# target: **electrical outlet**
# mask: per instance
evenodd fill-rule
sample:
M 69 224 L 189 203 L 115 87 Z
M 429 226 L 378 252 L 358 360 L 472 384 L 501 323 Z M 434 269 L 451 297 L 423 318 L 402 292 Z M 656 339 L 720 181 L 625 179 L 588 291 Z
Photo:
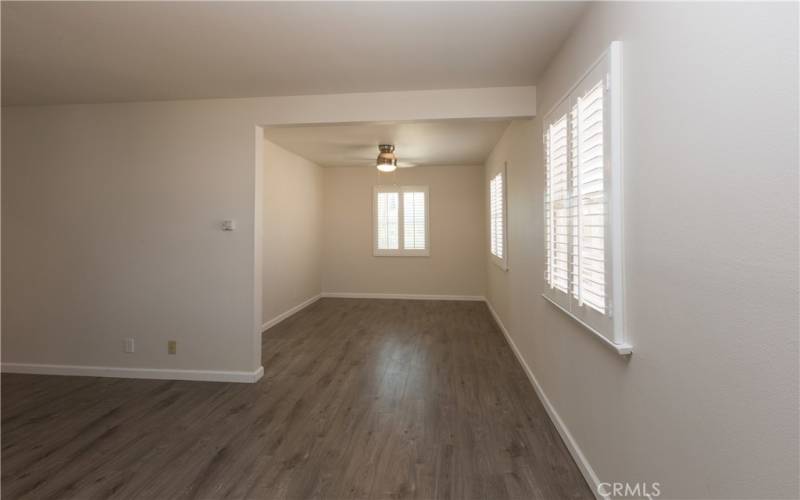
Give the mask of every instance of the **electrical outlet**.
M 177 350 L 177 343 L 175 340 L 172 340 L 168 341 L 168 354 L 171 355 L 175 355 Z
M 134 353 L 135 351 L 135 346 L 134 339 L 132 338 L 126 338 L 124 339 L 123 348 L 125 353 Z

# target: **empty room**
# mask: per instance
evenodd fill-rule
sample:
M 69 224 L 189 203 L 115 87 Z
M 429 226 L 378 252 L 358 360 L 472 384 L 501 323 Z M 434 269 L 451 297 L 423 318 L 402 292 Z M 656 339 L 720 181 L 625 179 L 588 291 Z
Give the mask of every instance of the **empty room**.
M 795 2 L 47 2 L 1 1 L 2 108 L 0 493 L 4 499 L 598 499 L 800 499 L 800 5 Z

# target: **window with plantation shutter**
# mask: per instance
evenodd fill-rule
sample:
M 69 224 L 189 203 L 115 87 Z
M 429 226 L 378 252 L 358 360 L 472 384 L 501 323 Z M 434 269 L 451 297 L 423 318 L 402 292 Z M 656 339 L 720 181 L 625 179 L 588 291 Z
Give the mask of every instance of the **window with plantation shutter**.
M 395 192 L 381 192 L 376 194 L 376 218 L 377 240 L 377 248 L 383 250 L 397 250 L 399 247 L 399 195 Z
M 403 192 L 404 220 L 404 249 L 417 250 L 424 250 L 426 247 L 426 212 L 425 193 L 420 191 Z
M 603 56 L 553 109 L 543 120 L 543 135 L 545 170 L 544 210 L 545 214 L 545 298 L 573 317 L 621 354 L 630 354 L 631 348 L 624 337 L 622 259 L 621 73 L 621 51 L 619 42 L 614 42 Z
M 429 256 L 428 186 L 375 186 L 374 191 L 374 205 L 373 209 L 374 227 L 374 245 L 373 252 L 375 256 Z
M 491 177 L 489 184 L 489 229 L 490 251 L 493 261 L 503 269 L 507 269 L 506 232 L 505 169 L 504 167 L 502 171 L 498 172 Z

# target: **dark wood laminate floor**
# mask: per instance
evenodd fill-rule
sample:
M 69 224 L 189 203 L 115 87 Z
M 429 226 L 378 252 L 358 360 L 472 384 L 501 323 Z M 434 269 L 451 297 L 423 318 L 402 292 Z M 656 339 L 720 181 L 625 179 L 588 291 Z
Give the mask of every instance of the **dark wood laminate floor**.
M 484 303 L 340 299 L 324 299 L 263 334 L 264 379 L 255 384 L 241 384 L 19 375 L 2 375 L 2 495 L 4 499 L 119 498 L 291 498 L 439 498 L 462 499 L 593 498 L 589 490 Z

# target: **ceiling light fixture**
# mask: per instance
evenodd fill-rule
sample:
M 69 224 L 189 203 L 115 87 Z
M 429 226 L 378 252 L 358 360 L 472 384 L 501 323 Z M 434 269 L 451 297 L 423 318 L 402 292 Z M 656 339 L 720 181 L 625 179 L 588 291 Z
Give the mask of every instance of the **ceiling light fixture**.
M 376 161 L 376 166 L 379 171 L 384 172 L 393 172 L 397 167 L 397 159 L 394 153 L 394 145 L 387 144 L 383 144 L 378 147 L 380 151 Z

